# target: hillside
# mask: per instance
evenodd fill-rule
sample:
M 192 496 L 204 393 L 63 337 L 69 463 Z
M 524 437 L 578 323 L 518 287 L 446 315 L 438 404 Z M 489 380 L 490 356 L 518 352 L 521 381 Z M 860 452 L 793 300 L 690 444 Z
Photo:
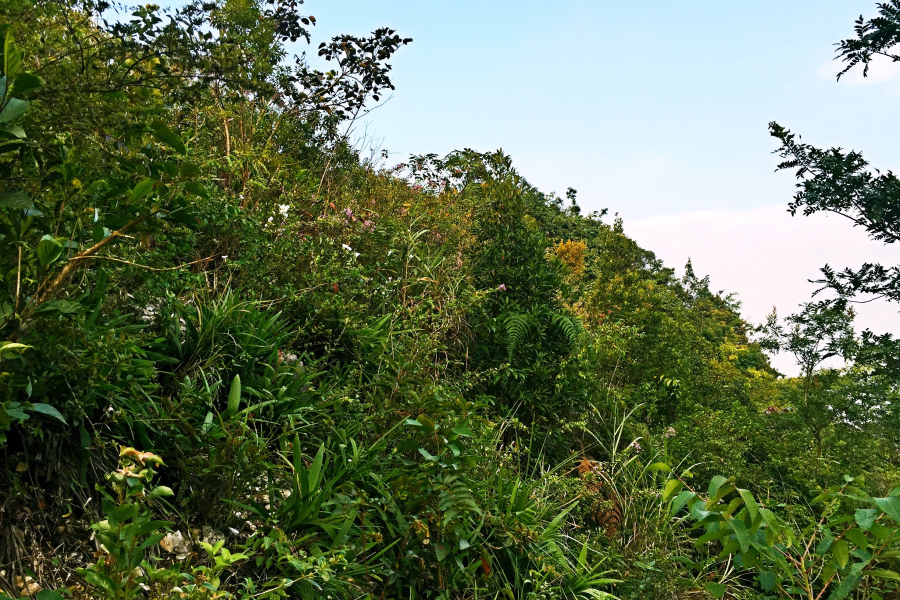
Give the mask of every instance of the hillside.
M 316 23 L 294 3 L 244 0 L 192 4 L 171 14 L 149 5 L 113 20 L 107 3 L 4 0 L 0 119 L 0 513 L 0 597 L 75 598 L 554 598 L 821 597 L 896 598 L 900 509 L 895 376 L 858 362 L 842 370 L 819 369 L 820 339 L 853 344 L 852 312 L 840 307 L 826 332 L 809 319 L 757 327 L 742 320 L 739 303 L 687 268 L 682 279 L 625 234 L 622 220 L 603 213 L 581 214 L 575 189 L 560 197 L 535 189 L 502 151 L 416 156 L 398 166 L 352 142 L 355 121 L 391 88 L 389 60 L 411 41 L 386 28 L 364 38 L 342 36 L 316 49 L 335 69 L 323 72 L 286 56 L 287 41 L 310 40 Z M 765 350 L 793 351 L 806 370 L 801 378 L 785 378 L 770 367 Z

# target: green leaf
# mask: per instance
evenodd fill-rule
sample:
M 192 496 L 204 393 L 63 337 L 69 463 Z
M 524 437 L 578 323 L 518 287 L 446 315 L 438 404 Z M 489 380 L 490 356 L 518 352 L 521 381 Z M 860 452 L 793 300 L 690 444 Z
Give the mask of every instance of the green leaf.
M 64 600 L 62 595 L 57 592 L 58 591 L 45 589 L 38 592 L 36 596 L 36 600 Z
M 845 598 L 855 589 L 859 582 L 860 576 L 856 574 L 852 574 L 842 579 L 840 584 L 831 594 L 827 600 L 842 600 Z
M 866 572 L 866 575 L 880 578 L 900 581 L 900 574 L 894 571 L 886 569 L 872 569 Z
M 187 191 L 193 194 L 208 200 L 210 196 L 204 186 L 197 182 L 190 181 L 183 184 L 183 188 Z
M 728 482 L 728 479 L 721 475 L 717 475 L 712 478 L 709 485 L 708 492 L 711 497 L 714 496 L 721 486 Z
M 878 510 L 874 509 L 857 509 L 854 516 L 856 522 L 863 531 L 868 531 L 875 522 Z
M 449 548 L 446 544 L 442 543 L 437 543 L 434 545 L 436 556 L 439 561 L 443 561 L 447 556 L 449 552 Z
M 674 500 L 672 506 L 672 515 L 677 514 L 691 499 L 696 497 L 696 493 L 692 492 L 688 490 L 683 490 Z
M 0 124 L 9 122 L 19 118 L 25 113 L 30 103 L 26 101 L 11 97 L 0 113 Z
M 9 418 L 14 418 L 20 421 L 24 421 L 30 418 L 28 414 L 24 410 L 21 404 L 17 402 L 7 403 L 4 410 Z
M 131 193 L 131 200 L 135 201 L 149 194 L 157 180 L 153 178 L 146 178 L 134 187 Z
M 438 459 L 438 457 L 431 454 L 426 450 L 423 448 L 419 448 L 418 450 L 421 455 L 427 460 L 432 462 L 436 462 Z
M 874 500 L 877 506 L 886 514 L 892 518 L 895 522 L 900 523 L 900 498 L 894 496 L 890 496 L 886 498 L 875 498 Z
M 106 592 L 111 597 L 116 597 L 117 587 L 114 581 L 109 577 L 101 573 L 88 569 L 81 569 L 79 572 L 85 580 Z
M 868 546 L 868 540 L 866 537 L 864 532 L 857 528 L 853 528 L 845 532 L 844 537 L 854 543 L 858 547 L 863 550 L 866 550 Z
M 776 580 L 774 572 L 770 571 L 761 571 L 759 574 L 759 578 L 760 584 L 764 590 L 768 592 L 774 589 L 776 584 Z
M 176 151 L 181 155 L 185 155 L 187 151 L 185 145 L 179 136 L 175 133 L 163 122 L 156 120 L 151 125 L 152 133 L 158 140 Z
M 0 342 L 0 359 L 7 353 L 11 353 L 22 354 L 26 350 L 31 348 L 32 346 L 27 345 L 15 342 L 3 341 L 5 342 Z
M 11 78 L 15 77 L 21 65 L 23 57 L 23 50 L 16 46 L 12 32 L 7 31 L 4 41 L 3 56 L 3 74 Z
M 685 486 L 680 480 L 676 479 L 669 479 L 666 483 L 665 487 L 663 492 L 662 499 L 665 502 L 672 498 L 675 494 L 675 493 Z
M 647 471 L 653 472 L 657 471 L 672 472 L 671 467 L 665 463 L 661 462 L 657 462 L 652 464 L 647 467 Z
M 741 519 L 734 518 L 729 520 L 729 523 L 732 528 L 739 543 L 742 552 L 746 552 L 749 550 L 750 540 L 749 532 L 745 524 Z
M 707 508 L 711 508 L 717 504 L 721 500 L 736 489 L 734 486 L 729 484 L 730 485 L 724 485 L 720 487 L 716 490 L 714 495 L 711 495 L 706 504 Z
M 36 403 L 32 404 L 32 411 L 56 418 L 64 424 L 67 424 L 62 414 L 55 408 L 48 404 L 42 403 Z
M 228 398 L 228 412 L 229 416 L 236 414 L 240 405 L 241 389 L 241 381 L 239 375 L 235 375 L 232 382 Z
M 42 265 L 46 267 L 58 259 L 63 253 L 63 245 L 51 235 L 47 234 L 39 241 L 37 248 L 37 256 Z
M 706 543 L 724 538 L 729 536 L 733 533 L 729 528 L 721 528 L 708 532 L 699 538 L 694 542 L 695 546 L 699 547 Z
M 0 131 L 0 136 L 4 137 L 8 139 L 12 139 L 17 138 L 21 140 L 26 138 L 26 134 L 24 130 L 21 126 L 15 125 L 8 125 L 4 130 Z
M 749 490 L 743 489 L 737 489 L 738 493 L 743 501 L 750 515 L 752 521 L 755 521 L 759 513 L 759 507 L 752 494 Z
M 72 314 L 80 311 L 83 307 L 80 303 L 63 300 L 51 300 L 42 304 L 34 311 L 33 315 L 44 315 L 57 313 L 64 314 Z
M 33 208 L 34 206 L 31 200 L 27 195 L 20 191 L 4 191 L 0 193 L 0 207 L 4 208 L 25 209 Z
M 157 486 L 148 494 L 148 498 L 167 497 L 175 496 L 172 489 L 166 486 Z
M 42 79 L 32 73 L 21 73 L 15 78 L 11 90 L 7 93 L 14 94 L 22 94 L 33 89 L 40 87 L 43 83 Z
M 704 587 L 709 594 L 714 598 L 718 599 L 723 597 L 727 591 L 727 587 L 723 584 L 712 582 L 707 582 Z
M 434 421 L 424 414 L 420 414 L 417 418 L 418 422 L 419 421 L 429 434 L 434 432 L 436 427 Z
M 455 426 L 450 430 L 462 437 L 472 437 L 474 434 L 467 427 L 459 425 L 461 426 Z
M 201 174 L 199 166 L 194 163 L 188 162 L 184 162 L 179 169 L 179 173 L 181 177 L 186 178 L 195 177 Z
M 831 551 L 834 558 L 838 565 L 842 568 L 846 567 L 849 559 L 849 551 L 847 542 L 842 539 L 834 542 L 831 547 Z
M 818 555 L 823 555 L 828 552 L 834 542 L 834 537 L 826 537 L 820 541 L 816 548 L 815 553 Z

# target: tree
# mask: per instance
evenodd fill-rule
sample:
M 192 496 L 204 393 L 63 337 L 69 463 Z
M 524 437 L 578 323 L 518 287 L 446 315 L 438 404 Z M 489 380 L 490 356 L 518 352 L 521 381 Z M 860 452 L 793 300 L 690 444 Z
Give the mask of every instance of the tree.
M 795 170 L 798 190 L 789 206 L 789 212 L 794 215 L 801 211 L 805 217 L 820 212 L 829 212 L 848 218 L 857 226 L 863 227 L 872 239 L 889 245 L 900 240 L 900 179 L 890 171 L 883 173 L 871 167 L 860 151 L 846 151 L 841 148 L 821 149 L 798 141 L 801 137 L 773 121 L 769 126 L 771 135 L 780 140 L 781 146 L 776 152 L 783 160 L 776 168 Z M 877 4 L 879 16 L 869 20 L 858 19 L 855 27 L 856 37 L 843 40 L 838 44 L 836 59 L 846 63 L 837 79 L 861 63 L 864 67 L 863 75 L 867 76 L 871 60 L 877 56 L 885 56 L 898 63 L 900 56 L 893 50 L 900 42 L 900 0 Z M 822 278 L 815 281 L 823 286 L 816 293 L 830 289 L 836 296 L 826 303 L 836 307 L 882 298 L 894 302 L 900 302 L 900 266 L 865 263 L 857 271 L 850 268 L 838 270 L 826 264 L 821 270 Z M 868 330 L 863 333 L 857 360 L 876 367 L 880 372 L 900 373 L 900 344 L 889 334 L 876 334 Z

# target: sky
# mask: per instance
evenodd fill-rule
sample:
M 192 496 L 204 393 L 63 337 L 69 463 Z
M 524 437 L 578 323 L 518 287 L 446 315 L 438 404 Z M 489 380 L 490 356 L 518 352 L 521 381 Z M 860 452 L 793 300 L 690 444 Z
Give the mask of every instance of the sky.
M 388 1 L 307 0 L 302 9 L 317 18 L 312 47 L 338 33 L 364 34 L 385 25 L 414 40 L 392 59 L 395 90 L 389 100 L 356 125 L 356 134 L 391 152 L 389 162 L 403 162 L 410 154 L 443 153 L 467 147 L 483 151 L 503 149 L 526 178 L 542 190 L 562 195 L 569 186 L 578 190 L 578 201 L 585 212 L 605 208 L 623 218 L 625 231 L 679 272 L 689 257 L 697 273 L 710 275 L 712 289 L 738 294 L 746 319 L 760 323 L 775 305 L 784 316 L 809 299 L 820 266 L 856 267 L 866 260 L 900 261 L 900 249 L 883 247 L 839 217 L 790 217 L 785 211 L 796 183 L 790 172 L 775 172 L 777 144 L 766 128 L 773 119 L 815 145 L 860 149 L 881 170 L 900 168 L 900 147 L 890 134 L 900 123 L 900 65 L 877 64 L 866 81 L 856 71 L 835 82 L 834 43 L 852 36 L 855 18 L 875 16 L 875 0 L 759 0 L 755 2 L 559 0 L 553 3 L 524 0 Z M 873 303 L 860 308 L 859 326 L 900 334 L 900 322 L 895 307 Z M 780 356 L 773 363 L 784 372 L 794 371 L 790 357 Z

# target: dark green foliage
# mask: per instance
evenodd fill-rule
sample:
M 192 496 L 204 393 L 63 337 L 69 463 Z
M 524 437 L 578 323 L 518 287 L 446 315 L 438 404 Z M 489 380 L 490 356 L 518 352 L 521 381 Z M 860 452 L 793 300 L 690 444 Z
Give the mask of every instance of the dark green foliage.
M 0 478 L 0 585 L 4 593 L 57 600 L 57 586 L 75 598 L 520 598 L 669 598 L 703 589 L 717 597 L 729 592 L 730 559 L 706 555 L 660 500 L 661 487 L 733 471 L 761 510 L 778 505 L 804 532 L 825 513 L 812 502 L 823 487 L 836 514 L 857 516 L 874 533 L 890 514 L 898 472 L 896 390 L 887 344 L 858 344 L 845 305 L 814 304 L 755 343 L 733 297 L 714 292 L 688 263 L 683 279 L 625 235 L 622 221 L 604 222 L 606 211 L 582 216 L 573 188 L 561 199 L 533 188 L 502 152 L 420 156 L 389 171 L 361 158 L 339 128 L 391 86 L 388 60 L 409 41 L 384 28 L 365 38 L 341 36 L 318 47 L 337 69 L 318 73 L 304 59 L 286 63 L 286 40 L 311 40 L 315 18 L 296 12 L 300 3 L 231 0 L 189 4 L 167 17 L 150 5 L 115 23 L 98 18 L 106 3 L 2 3 L 4 92 L 0 115 Z M 805 370 L 802 379 L 778 378 L 762 347 L 794 351 Z M 867 473 L 875 499 L 833 490 L 846 472 Z M 746 568 L 735 575 L 744 587 L 766 591 L 775 567 L 763 562 L 756 580 Z M 837 353 L 858 361 L 842 371 L 822 369 L 821 360 Z M 864 580 L 849 562 L 836 571 L 847 588 Z M 863 557 L 862 539 L 856 534 L 853 566 L 889 568 Z M 810 195 L 802 202 L 839 202 L 835 193 Z M 846 523 L 828 522 L 835 540 Z M 891 211 L 865 213 L 872 224 Z M 740 524 L 726 534 L 746 541 Z M 889 189 L 860 175 L 865 186 Z

